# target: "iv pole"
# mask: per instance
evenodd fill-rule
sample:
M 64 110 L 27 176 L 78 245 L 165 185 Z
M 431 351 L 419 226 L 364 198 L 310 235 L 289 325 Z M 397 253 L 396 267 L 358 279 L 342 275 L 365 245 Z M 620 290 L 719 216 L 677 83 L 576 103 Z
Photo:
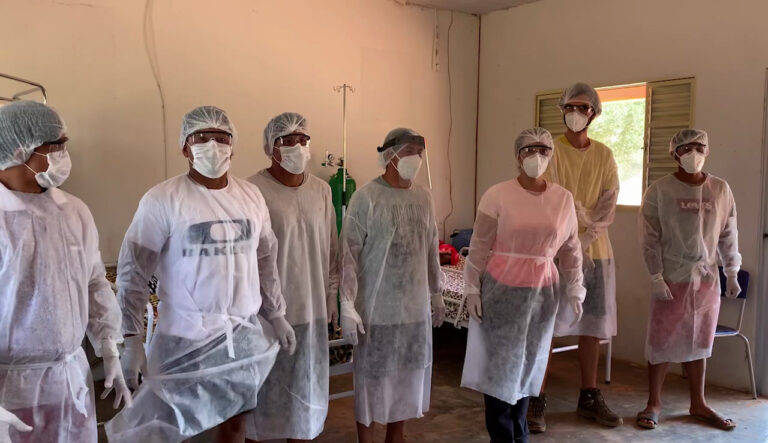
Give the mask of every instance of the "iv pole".
M 334 92 L 343 92 L 343 108 L 342 112 L 343 124 L 343 151 L 342 157 L 343 159 L 342 164 L 343 172 L 342 201 L 342 217 L 344 217 L 346 209 L 346 195 L 347 173 L 347 123 L 346 114 L 347 94 L 347 90 L 353 93 L 355 92 L 354 88 L 346 83 L 340 86 L 334 87 Z

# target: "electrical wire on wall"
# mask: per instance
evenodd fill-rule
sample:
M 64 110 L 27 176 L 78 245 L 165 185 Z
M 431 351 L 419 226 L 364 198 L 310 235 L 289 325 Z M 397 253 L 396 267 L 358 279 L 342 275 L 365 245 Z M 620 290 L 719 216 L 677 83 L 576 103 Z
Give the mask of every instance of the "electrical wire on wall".
M 452 87 L 451 68 L 450 57 L 451 51 L 450 49 L 451 31 L 454 21 L 454 12 L 451 10 L 451 18 L 447 33 L 447 47 L 446 56 L 448 83 L 449 115 L 449 125 L 447 150 L 449 198 L 450 205 L 450 209 L 448 213 L 444 218 L 442 224 L 443 237 L 447 239 L 449 235 L 446 231 L 446 223 L 448 219 L 454 212 L 454 206 L 452 190 L 452 173 L 451 150 L 451 142 L 453 121 L 452 102 Z
M 163 139 L 163 148 L 164 178 L 169 178 L 168 163 L 167 129 L 166 114 L 166 106 L 164 92 L 161 83 L 155 40 L 153 14 L 154 4 L 154 0 L 147 0 L 145 4 L 143 28 L 144 45 L 146 54 L 148 59 L 159 94 L 161 105 L 161 112 Z

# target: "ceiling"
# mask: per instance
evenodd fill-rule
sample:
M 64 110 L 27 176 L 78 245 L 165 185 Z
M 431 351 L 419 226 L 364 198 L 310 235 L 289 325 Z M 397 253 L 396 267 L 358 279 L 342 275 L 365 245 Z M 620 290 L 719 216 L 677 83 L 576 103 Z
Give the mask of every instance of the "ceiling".
M 400 3 L 405 3 L 413 5 L 417 5 L 458 11 L 480 15 L 494 11 L 510 8 L 540 0 L 394 0 Z

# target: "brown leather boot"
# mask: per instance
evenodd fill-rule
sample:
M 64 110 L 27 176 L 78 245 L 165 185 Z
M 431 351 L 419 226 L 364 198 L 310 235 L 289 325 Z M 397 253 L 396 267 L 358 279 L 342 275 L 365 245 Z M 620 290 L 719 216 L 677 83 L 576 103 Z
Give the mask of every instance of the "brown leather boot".
M 577 412 L 579 416 L 595 420 L 597 423 L 610 427 L 615 427 L 623 424 L 623 418 L 609 409 L 599 389 L 592 388 L 590 389 L 582 389 L 579 398 Z

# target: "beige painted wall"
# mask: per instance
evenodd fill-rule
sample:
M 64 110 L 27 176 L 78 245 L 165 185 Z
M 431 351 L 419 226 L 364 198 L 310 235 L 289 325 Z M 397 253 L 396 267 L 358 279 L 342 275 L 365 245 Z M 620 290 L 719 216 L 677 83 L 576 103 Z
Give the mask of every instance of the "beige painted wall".
M 745 269 L 752 272 L 753 282 L 750 289 L 744 330 L 754 344 L 756 303 L 761 232 L 760 224 L 761 143 L 765 70 L 768 66 L 768 35 L 765 31 L 768 3 L 760 0 L 733 2 L 690 0 L 671 1 L 545 0 L 482 17 L 478 159 L 478 191 L 481 195 L 488 187 L 511 176 L 513 169 L 512 142 L 517 132 L 534 124 L 534 95 L 539 91 L 564 87 L 578 80 L 601 86 L 692 76 L 696 77 L 696 125 L 709 132 L 712 149 L 706 168 L 731 183 L 738 207 L 741 249 Z M 636 224 L 637 211 L 618 213 L 611 231 L 617 262 L 619 333 L 614 347 L 615 357 L 642 363 L 648 308 L 648 276 L 639 254 Z M 718 339 L 709 364 L 709 380 L 717 384 L 746 388 L 748 382 L 743 345 L 735 339 Z M 735 316 L 736 311 L 730 302 L 722 310 L 721 321 Z
M 164 148 L 160 101 L 145 51 L 143 35 L 144 2 L 107 0 L 1 0 L 0 5 L 0 71 L 41 81 L 49 90 L 49 103 L 61 112 L 68 125 L 74 170 L 64 189 L 81 197 L 92 208 L 100 233 L 104 261 L 115 262 L 122 238 L 142 194 L 151 186 L 188 168 L 177 145 L 179 124 L 184 113 L 200 104 L 214 104 L 228 110 L 240 133 L 232 170 L 235 175 L 247 176 L 268 164 L 261 146 L 262 129 L 271 117 L 286 110 L 301 112 L 310 120 L 313 154 L 310 170 L 326 179 L 332 172 L 320 166 L 326 150 L 341 154 L 341 97 L 332 87 L 347 82 L 357 89 L 348 99 L 349 169 L 360 187 L 380 173 L 375 150 L 389 129 L 399 126 L 413 127 L 428 139 L 437 213 L 440 220 L 450 213 L 449 176 L 452 181 L 454 210 L 445 230 L 472 225 L 473 215 L 479 18 L 454 12 L 450 38 L 453 121 L 451 140 L 452 174 L 448 170 L 447 152 L 450 121 L 447 46 L 451 12 L 401 6 L 388 0 L 295 0 L 290 2 L 235 0 L 215 2 L 199 0 L 157 1 L 153 9 L 156 52 L 166 102 L 167 142 Z M 439 71 L 432 66 L 434 20 L 439 21 Z

